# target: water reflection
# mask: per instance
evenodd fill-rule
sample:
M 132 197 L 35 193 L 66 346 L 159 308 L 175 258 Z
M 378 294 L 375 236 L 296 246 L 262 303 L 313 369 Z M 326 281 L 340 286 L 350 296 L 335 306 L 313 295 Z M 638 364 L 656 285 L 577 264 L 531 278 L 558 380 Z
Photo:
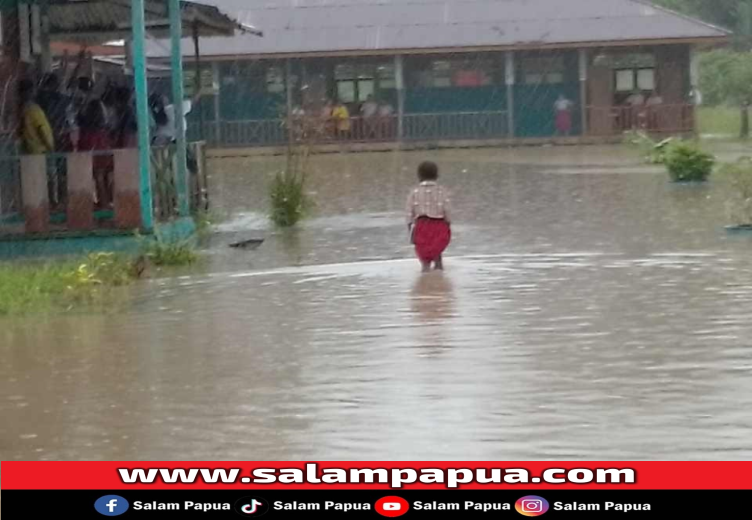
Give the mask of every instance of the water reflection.
M 416 344 L 416 348 L 422 351 L 424 356 L 431 357 L 440 355 L 451 348 L 448 332 L 453 325 L 452 321 L 455 316 L 455 298 L 454 289 L 450 277 L 445 272 L 435 271 L 418 275 L 410 295 L 411 308 L 416 318 L 416 322 L 421 338 Z
M 411 301 L 413 310 L 418 316 L 420 320 L 429 323 L 446 321 L 453 316 L 455 304 L 453 286 L 449 277 L 445 272 L 435 271 L 418 276 L 411 293 Z

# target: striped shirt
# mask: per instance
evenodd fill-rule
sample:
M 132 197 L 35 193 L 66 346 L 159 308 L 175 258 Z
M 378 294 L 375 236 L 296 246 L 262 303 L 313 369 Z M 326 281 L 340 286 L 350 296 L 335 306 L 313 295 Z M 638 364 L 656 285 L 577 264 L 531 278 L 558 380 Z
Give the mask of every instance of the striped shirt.
M 450 195 L 447 189 L 432 181 L 425 181 L 411 191 L 408 197 L 406 210 L 408 225 L 413 224 L 419 217 L 427 217 L 437 219 L 443 219 L 450 223 L 451 204 L 450 201 Z

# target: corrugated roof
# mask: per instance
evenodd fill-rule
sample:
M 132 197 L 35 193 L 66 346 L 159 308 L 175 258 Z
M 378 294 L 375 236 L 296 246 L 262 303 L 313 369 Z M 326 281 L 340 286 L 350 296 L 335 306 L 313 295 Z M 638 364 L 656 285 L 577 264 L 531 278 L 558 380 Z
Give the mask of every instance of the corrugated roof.
M 240 21 L 262 29 L 266 35 L 262 40 L 241 36 L 219 40 L 207 39 L 202 45 L 202 54 L 220 56 L 250 54 L 262 55 L 319 53 L 353 51 L 388 51 L 412 49 L 441 49 L 461 47 L 488 47 L 543 46 L 586 43 L 725 38 L 728 34 L 721 29 L 654 6 L 638 0 L 204 0 L 232 14 Z
M 131 9 L 130 0 L 57 0 L 50 4 L 49 9 L 50 32 L 52 39 L 89 44 L 101 43 L 109 40 L 129 37 L 131 33 Z M 224 13 L 216 5 L 204 5 L 194 2 L 181 1 L 181 7 L 184 29 L 188 34 L 196 23 L 201 36 L 230 36 L 243 29 L 240 23 Z M 145 17 L 147 29 L 152 37 L 162 38 L 169 36 L 169 16 L 166 2 L 159 0 L 145 0 Z

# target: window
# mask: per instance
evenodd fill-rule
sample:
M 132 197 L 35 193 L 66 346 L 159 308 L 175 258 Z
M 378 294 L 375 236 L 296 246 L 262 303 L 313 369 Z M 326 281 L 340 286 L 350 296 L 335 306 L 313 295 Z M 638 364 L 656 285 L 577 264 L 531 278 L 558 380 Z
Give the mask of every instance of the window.
M 266 89 L 268 93 L 276 93 L 274 94 L 284 93 L 286 89 L 283 69 L 280 67 L 272 66 L 267 69 L 266 78 Z
M 530 57 L 524 58 L 522 62 L 523 78 L 524 83 L 529 84 L 559 84 L 564 82 L 565 76 L 565 64 L 562 56 L 547 56 L 543 57 Z
M 396 81 L 396 77 L 394 65 L 381 65 L 377 67 L 377 74 L 378 85 L 380 89 L 393 89 L 397 88 Z
M 647 91 L 651 91 L 655 89 L 655 70 L 651 68 L 649 69 L 641 69 L 637 70 L 637 85 L 639 89 Z
M 419 87 L 428 88 L 448 88 L 453 87 L 466 88 L 479 87 L 493 84 L 494 60 L 486 58 L 473 58 L 467 59 L 460 58 L 449 60 L 434 60 L 423 64 L 422 68 L 415 76 Z
M 356 100 L 356 82 L 349 80 L 341 80 L 337 82 L 337 99 L 344 103 L 354 103 Z
M 644 68 L 640 69 L 624 69 L 615 71 L 616 87 L 616 92 L 631 92 L 637 89 L 643 91 L 651 91 L 655 90 L 655 69 L 651 68 Z
M 631 92 L 635 87 L 635 80 L 634 71 L 630 69 L 631 70 L 616 70 L 616 90 L 619 92 Z
M 335 68 L 335 76 L 337 99 L 344 103 L 363 103 L 375 90 L 375 67 L 369 64 L 355 63 L 338 64 Z

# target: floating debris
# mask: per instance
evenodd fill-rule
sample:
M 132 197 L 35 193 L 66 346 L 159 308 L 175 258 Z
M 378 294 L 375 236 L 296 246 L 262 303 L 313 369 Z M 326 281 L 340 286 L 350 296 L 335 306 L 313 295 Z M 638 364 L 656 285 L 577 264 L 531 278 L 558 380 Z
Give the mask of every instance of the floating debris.
M 264 241 L 264 239 L 249 239 L 243 241 L 232 243 L 231 242 L 230 247 L 238 249 L 255 249 L 259 247 Z

